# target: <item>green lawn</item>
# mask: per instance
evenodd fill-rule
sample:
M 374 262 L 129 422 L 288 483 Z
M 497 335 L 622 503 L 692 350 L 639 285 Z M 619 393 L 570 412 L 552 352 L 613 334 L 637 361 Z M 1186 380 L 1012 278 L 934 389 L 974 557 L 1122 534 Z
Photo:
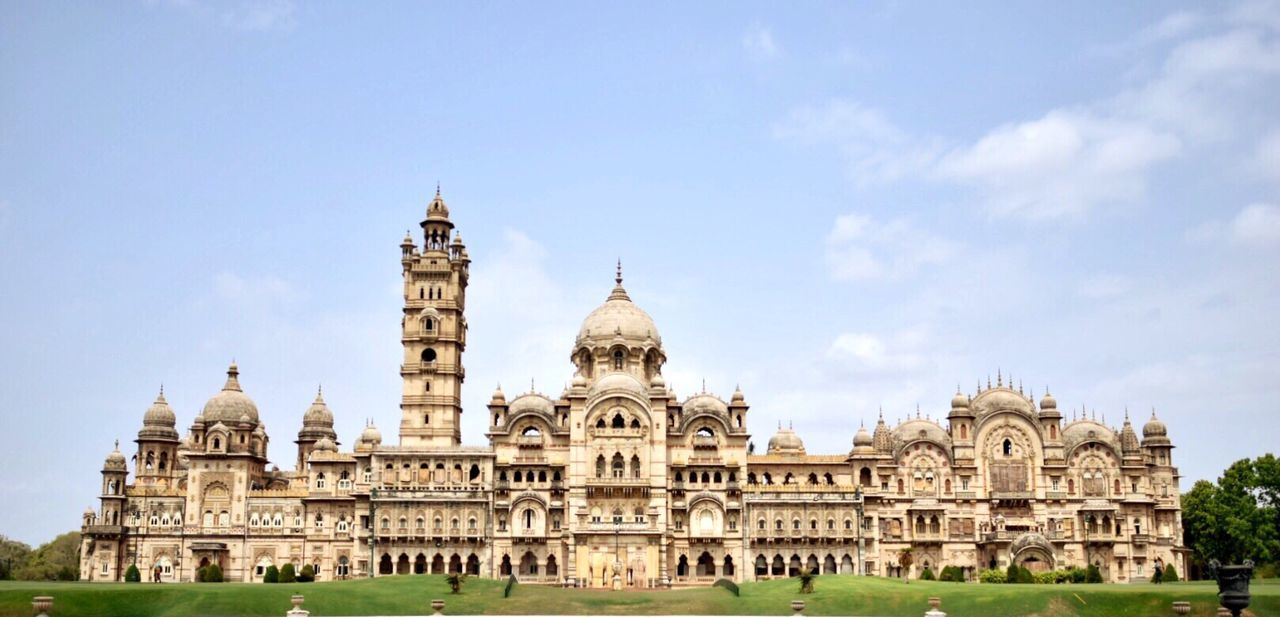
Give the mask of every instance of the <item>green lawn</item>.
M 621 615 L 696 614 L 790 615 L 789 602 L 799 597 L 797 580 L 782 580 L 742 584 L 740 598 L 719 587 L 649 592 L 617 592 L 517 586 L 510 598 L 503 598 L 501 581 L 471 579 L 461 595 L 451 595 L 441 575 L 390 577 L 371 580 L 301 584 L 108 584 L 0 582 L 0 616 L 30 616 L 30 597 L 45 594 L 56 597 L 52 617 L 105 617 L 284 616 L 292 593 L 302 593 L 308 598 L 304 607 L 318 617 L 333 615 L 430 615 L 429 600 L 439 598 L 446 600 L 445 614 L 617 614 Z M 919 617 L 927 610 L 927 597 L 937 595 L 943 599 L 942 609 L 952 617 L 1038 616 L 1043 617 L 1127 616 L 1144 617 L 1171 615 L 1170 603 L 1175 600 L 1191 600 L 1194 616 L 1213 617 L 1216 605 L 1216 586 L 1211 583 L 1182 583 L 1162 585 L 982 585 L 913 581 L 909 585 L 893 579 L 840 577 L 817 577 L 813 594 L 804 597 L 811 615 L 861 615 Z M 1254 582 L 1252 611 L 1260 616 L 1280 615 L 1280 581 Z

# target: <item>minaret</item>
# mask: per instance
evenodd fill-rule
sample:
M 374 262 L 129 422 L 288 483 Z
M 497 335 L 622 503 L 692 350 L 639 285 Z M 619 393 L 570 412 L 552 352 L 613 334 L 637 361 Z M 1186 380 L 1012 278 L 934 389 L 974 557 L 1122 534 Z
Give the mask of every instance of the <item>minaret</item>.
M 447 207 L 437 187 L 436 195 L 428 206 L 425 220 L 421 221 L 424 243 L 420 253 L 409 237 L 401 244 L 405 302 L 402 324 L 402 343 L 405 355 L 401 370 L 403 384 L 401 409 L 400 442 L 402 446 L 450 447 L 460 444 L 461 386 L 466 374 L 461 359 L 466 344 L 465 291 L 468 283 L 470 259 L 460 237 L 454 234 Z
M 137 445 L 137 454 L 135 466 L 135 476 L 139 485 L 152 486 L 170 486 L 175 475 L 179 438 L 176 428 L 176 415 L 164 397 L 162 386 L 156 400 L 144 414 L 143 425 L 135 441 Z

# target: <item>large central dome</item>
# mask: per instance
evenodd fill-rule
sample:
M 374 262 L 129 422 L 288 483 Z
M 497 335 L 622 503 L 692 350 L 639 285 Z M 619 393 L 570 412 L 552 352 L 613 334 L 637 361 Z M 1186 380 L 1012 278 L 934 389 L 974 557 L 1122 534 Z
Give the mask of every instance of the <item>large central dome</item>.
M 619 269 L 614 288 L 604 303 L 589 314 L 582 324 L 577 338 L 575 348 L 592 343 L 608 343 L 619 337 L 629 342 L 641 343 L 649 341 L 656 345 L 661 345 L 661 339 L 656 326 L 651 317 L 631 300 L 622 285 L 621 273 Z

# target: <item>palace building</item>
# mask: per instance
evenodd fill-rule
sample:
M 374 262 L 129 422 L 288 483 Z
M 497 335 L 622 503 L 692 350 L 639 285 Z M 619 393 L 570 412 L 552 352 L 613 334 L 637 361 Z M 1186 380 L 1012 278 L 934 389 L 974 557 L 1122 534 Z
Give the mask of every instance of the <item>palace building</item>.
M 276 469 L 267 458 L 269 437 L 235 364 L 181 438 L 163 391 L 145 413 L 129 459 L 118 447 L 104 460 L 98 508 L 83 512 L 81 579 L 118 582 L 136 564 L 144 581 L 191 581 L 200 567 L 217 563 L 230 581 L 260 581 L 269 565 L 313 565 L 318 580 L 454 572 L 584 587 L 655 587 L 793 575 L 804 567 L 825 575 L 918 576 L 922 569 L 957 565 L 972 580 L 982 570 L 1018 563 L 1034 571 L 1096 564 L 1109 582 L 1140 581 L 1168 563 L 1184 572 L 1178 476 L 1166 427 L 1153 413 L 1138 433 L 1127 417 L 1119 430 L 1089 417 L 1065 419 L 1048 391 L 1037 399 L 1000 375 L 971 394 L 956 392 L 937 421 L 919 415 L 892 426 L 881 417 L 872 430 L 858 428 L 848 452 L 812 454 L 792 429 L 779 427 L 763 453 L 752 452 L 749 404 L 740 390 L 725 399 L 704 391 L 680 399 L 663 378 L 666 356 L 657 325 L 624 289 L 621 268 L 604 302 L 588 314 L 568 351 L 573 371 L 569 387 L 557 395 L 494 392 L 486 410 L 488 446 L 462 446 L 460 427 L 470 257 L 437 190 L 421 223 L 422 237 L 403 239 L 402 399 L 398 442 L 393 445 L 371 424 L 344 450 L 321 392 L 302 414 L 292 469 Z M 909 547 L 914 562 L 906 572 L 898 560 Z

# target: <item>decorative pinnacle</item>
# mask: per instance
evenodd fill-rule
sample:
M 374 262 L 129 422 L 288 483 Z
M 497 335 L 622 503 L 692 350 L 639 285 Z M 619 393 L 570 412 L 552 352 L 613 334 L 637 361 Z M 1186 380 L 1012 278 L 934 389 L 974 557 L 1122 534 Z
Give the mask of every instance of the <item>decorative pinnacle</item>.
M 119 448 L 119 441 L 117 437 L 114 442 L 114 446 L 115 450 L 118 450 Z
M 439 181 L 437 181 L 436 193 L 436 197 L 440 197 L 441 193 L 441 186 Z
M 617 261 L 615 283 L 621 285 L 623 280 L 622 271 L 620 256 Z
M 997 387 L 1001 387 L 1003 386 L 1001 370 L 998 366 L 997 379 Z

